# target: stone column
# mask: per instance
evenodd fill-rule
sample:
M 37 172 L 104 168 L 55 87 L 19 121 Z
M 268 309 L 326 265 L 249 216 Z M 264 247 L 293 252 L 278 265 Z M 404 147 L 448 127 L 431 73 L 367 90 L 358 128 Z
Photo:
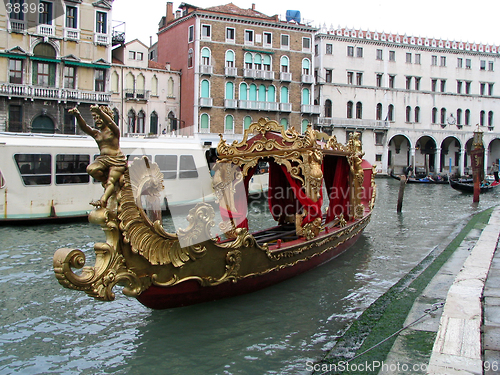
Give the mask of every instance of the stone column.
M 460 149 L 459 174 L 461 177 L 464 173 L 465 163 L 465 157 L 466 149 L 465 147 Z
M 442 149 L 440 148 L 436 148 L 435 159 L 435 173 L 437 173 L 437 174 L 441 173 L 441 155 Z

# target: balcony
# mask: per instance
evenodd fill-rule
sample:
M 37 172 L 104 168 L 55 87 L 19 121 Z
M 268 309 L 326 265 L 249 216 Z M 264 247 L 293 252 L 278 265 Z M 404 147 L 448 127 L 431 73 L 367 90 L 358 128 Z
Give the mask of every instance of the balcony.
M 14 20 L 10 19 L 9 22 L 9 31 L 12 32 L 19 33 L 23 33 L 26 29 L 26 25 L 25 21 L 19 20 Z
M 237 77 L 237 68 L 233 67 L 225 67 L 225 75 L 229 77 Z
M 273 102 L 256 101 L 246 100 L 239 100 L 238 104 L 238 108 L 241 109 L 251 110 L 266 111 L 278 111 L 279 109 L 279 103 Z
M 292 80 L 292 73 L 286 72 L 281 72 L 280 75 L 280 80 L 283 82 L 291 82 Z
M 107 34 L 95 33 L 94 36 L 94 43 L 101 45 L 109 45 L 110 43 L 110 36 Z
M 256 70 L 255 73 L 255 78 L 259 79 L 268 80 L 274 80 L 274 72 L 270 71 L 262 70 Z
M 256 78 L 257 70 L 253 69 L 249 69 L 245 68 L 244 70 L 243 68 L 243 74 L 244 78 Z
M 292 103 L 280 103 L 280 108 L 281 112 L 291 112 L 292 110 Z
M 226 99 L 225 98 L 224 103 L 225 108 L 230 109 L 236 109 L 237 107 L 238 101 L 235 99 Z
M 124 96 L 127 101 L 145 101 L 149 100 L 150 96 L 150 90 L 141 90 L 125 89 L 124 92 Z
M 76 29 L 64 29 L 64 35 L 65 39 L 72 40 L 79 40 L 80 38 L 80 30 Z
M 52 87 L 45 87 L 17 84 L 2 84 L 0 87 L 0 96 L 15 97 L 19 97 L 27 99 L 38 99 L 64 101 L 74 101 L 92 103 L 109 103 L 111 98 L 111 94 L 102 92 L 87 91 L 72 89 L 64 89 Z
M 199 71 L 201 74 L 212 75 L 213 73 L 213 66 L 211 65 L 200 65 L 199 67 Z
M 334 118 L 328 117 L 318 117 L 318 124 L 322 126 L 347 127 L 361 128 L 374 129 L 388 129 L 390 126 L 390 122 L 382 120 L 360 119 Z
M 213 105 L 213 98 L 199 98 L 199 105 L 202 107 L 212 107 Z
M 320 112 L 320 106 L 318 105 L 303 105 L 305 104 L 301 105 L 301 111 L 302 113 L 315 114 L 319 114 Z
M 37 26 L 37 34 L 45 36 L 54 36 L 55 34 L 55 27 L 52 25 L 44 24 L 40 24 L 38 25 Z
M 302 74 L 301 77 L 301 82 L 307 84 L 313 84 L 314 82 L 314 76 L 312 75 L 306 74 Z

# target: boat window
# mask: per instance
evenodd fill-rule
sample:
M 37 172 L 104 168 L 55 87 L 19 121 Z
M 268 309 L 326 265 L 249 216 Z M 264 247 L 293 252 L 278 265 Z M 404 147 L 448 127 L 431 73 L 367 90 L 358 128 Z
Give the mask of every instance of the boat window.
M 90 155 L 68 154 L 58 154 L 56 157 L 56 184 L 65 184 L 88 183 L 91 177 L 86 173 L 86 169 L 90 162 Z
M 0 169 L 0 189 L 4 188 L 6 183 L 5 184 L 5 180 L 1 171 Z
M 25 185 L 51 185 L 51 154 L 15 154 L 14 157 L 17 167 Z
M 196 178 L 198 177 L 198 173 L 196 167 L 193 156 L 191 155 L 181 155 L 180 158 L 179 174 L 179 178 Z
M 164 177 L 164 179 L 176 179 L 177 175 L 177 155 L 155 155 L 155 161 L 158 165 L 160 170 Z

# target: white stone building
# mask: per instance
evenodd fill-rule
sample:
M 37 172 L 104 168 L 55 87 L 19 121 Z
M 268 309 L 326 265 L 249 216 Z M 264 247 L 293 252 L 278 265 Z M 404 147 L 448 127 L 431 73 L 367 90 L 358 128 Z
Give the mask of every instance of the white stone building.
M 168 64 L 164 65 L 148 60 L 148 47 L 140 41 L 136 39 L 112 50 L 113 62 L 110 73 L 111 105 L 115 114 L 115 120 L 120 127 L 123 136 L 156 136 L 163 133 L 171 133 L 176 126 L 180 105 L 180 72 L 171 70 Z
M 361 132 L 366 159 L 378 165 L 379 173 L 389 173 L 392 168 L 398 174 L 408 165 L 424 169 L 429 173 L 468 173 L 471 164 L 469 156 L 474 130 L 479 128 L 484 133 L 485 165 L 489 169 L 500 157 L 500 46 L 487 45 L 339 28 L 334 30 L 323 28 L 316 34 L 315 43 L 316 104 L 321 105 L 321 113 L 315 125 L 326 132 L 335 134 L 340 141 L 344 141 L 348 133 L 355 130 Z

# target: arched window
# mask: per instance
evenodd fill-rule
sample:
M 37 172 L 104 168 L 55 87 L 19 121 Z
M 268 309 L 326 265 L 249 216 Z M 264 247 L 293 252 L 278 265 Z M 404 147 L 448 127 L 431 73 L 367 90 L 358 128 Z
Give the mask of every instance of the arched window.
M 304 133 L 305 133 L 307 129 L 307 125 L 309 124 L 309 121 L 305 119 L 303 121 L 302 119 L 301 126 L 301 132 Z
M 206 47 L 203 47 L 201 51 L 202 63 L 202 65 L 208 66 L 210 65 L 210 61 L 211 53 L 210 49 Z
M 234 133 L 234 119 L 232 115 L 227 115 L 225 119 L 225 127 L 224 129 L 225 133 Z
M 150 133 L 156 135 L 158 134 L 158 116 L 156 112 L 154 111 L 153 111 L 150 116 Z
M 283 129 L 288 129 L 288 119 L 284 118 L 283 117 L 280 121 L 280 124 L 285 128 Z
M 376 107 L 376 120 L 382 120 L 382 104 L 380 103 L 378 103 Z
M 231 50 L 227 50 L 225 56 L 225 62 L 226 62 L 225 66 L 228 67 L 234 67 L 234 52 Z
M 251 53 L 247 52 L 245 55 L 245 68 L 248 69 L 253 69 L 253 57 Z
M 200 117 L 200 131 L 203 133 L 208 133 L 209 131 L 209 115 L 205 113 L 203 113 Z
M 434 124 L 437 123 L 437 113 L 438 111 L 436 107 L 435 106 L 432 110 L 431 120 L 432 121 L 430 122 Z
M 127 116 L 128 118 L 128 133 L 135 133 L 136 131 L 136 126 L 135 128 L 136 122 L 136 116 L 135 111 L 131 109 L 131 111 L 130 109 Z
M 248 129 L 250 126 L 252 122 L 252 118 L 249 116 L 245 116 L 244 121 L 244 129 Z
M 136 82 L 136 94 L 138 99 L 143 99 L 145 96 L 145 78 L 143 74 L 142 73 L 138 75 Z
M 205 79 L 206 80 L 202 80 L 201 85 L 201 97 L 204 98 L 209 98 L 210 96 L 210 85 L 209 81 Z
M 47 43 L 39 43 L 34 47 L 33 52 L 34 56 L 43 58 L 32 62 L 33 66 L 32 71 L 32 84 L 35 85 L 49 87 L 54 87 L 56 83 L 56 64 L 54 60 L 57 56 L 57 52 L 51 44 Z
M 256 54 L 254 57 L 254 69 L 257 70 L 261 70 L 262 68 L 262 58 L 260 54 Z
M 470 125 L 470 110 L 468 109 L 466 109 L 465 114 L 465 125 Z
M 268 87 L 267 94 L 267 101 L 270 102 L 276 102 L 276 91 L 275 86 L 272 85 Z
M 488 126 L 492 127 L 493 125 L 493 111 L 489 111 L 488 114 Z
M 229 99 L 230 100 L 234 99 L 234 83 L 232 82 L 226 82 L 225 97 L 225 99 Z
M 113 120 L 117 126 L 120 126 L 120 119 L 119 112 L 117 108 L 113 108 Z
M 141 110 L 138 115 L 137 120 L 137 133 L 141 133 L 141 134 L 145 133 L 145 115 L 144 111 Z
M 420 121 L 420 107 L 418 106 L 416 106 L 414 110 L 414 119 L 415 123 L 419 123 Z
M 111 91 L 115 93 L 118 93 L 119 91 L 119 77 L 117 72 L 116 71 L 112 71 L 114 72 L 111 75 Z
M 362 104 L 361 102 L 357 102 L 356 105 L 356 119 L 362 119 Z
M 189 68 L 193 67 L 193 49 L 189 49 L 188 54 L 188 68 Z
M 265 86 L 261 84 L 259 87 L 258 92 L 258 101 L 265 102 L 266 100 L 266 88 Z
M 353 103 L 352 101 L 348 101 L 347 104 L 347 118 L 353 118 Z
M 302 74 L 307 75 L 311 74 L 310 73 L 310 60 L 308 59 L 303 59 L 302 62 Z
M 412 107 L 408 106 L 406 108 L 406 122 L 409 123 L 411 119 L 411 108 Z
M 248 87 L 246 83 L 242 83 L 240 84 L 239 95 L 239 99 L 242 100 L 248 100 Z
M 132 97 L 134 96 L 135 86 L 135 79 L 134 75 L 130 72 L 126 75 L 125 82 L 125 96 L 128 97 Z
M 174 96 L 174 81 L 172 77 L 170 77 L 168 82 L 167 91 L 167 96 L 171 98 L 175 97 Z
M 388 107 L 388 121 L 394 121 L 394 105 L 390 104 Z
M 332 116 L 332 103 L 330 99 L 328 99 L 325 101 L 324 108 L 324 116 L 327 118 L 331 118 Z
M 462 111 L 461 109 L 457 109 L 457 125 L 461 125 L 462 123 Z
M 280 91 L 280 103 L 288 103 L 289 97 L 289 92 L 287 87 L 283 86 Z
M 249 89 L 249 100 L 252 101 L 256 101 L 257 99 L 257 86 L 254 84 L 250 84 Z
M 280 60 L 280 71 L 283 72 L 287 73 L 289 70 L 289 58 L 286 56 L 282 56 Z
M 154 96 L 158 96 L 158 79 L 155 74 L 152 78 L 151 81 L 151 95 Z
M 305 105 L 310 105 L 310 90 L 308 88 L 304 88 L 302 91 L 302 104 Z
M 447 109 L 443 108 L 441 110 L 441 116 L 440 121 L 441 119 L 441 124 L 445 124 L 446 122 L 446 110 Z
M 263 60 L 263 70 L 267 71 L 271 71 L 271 57 L 268 55 L 264 55 Z
M 483 110 L 481 111 L 480 112 L 480 126 L 484 126 L 485 124 L 485 111 Z

